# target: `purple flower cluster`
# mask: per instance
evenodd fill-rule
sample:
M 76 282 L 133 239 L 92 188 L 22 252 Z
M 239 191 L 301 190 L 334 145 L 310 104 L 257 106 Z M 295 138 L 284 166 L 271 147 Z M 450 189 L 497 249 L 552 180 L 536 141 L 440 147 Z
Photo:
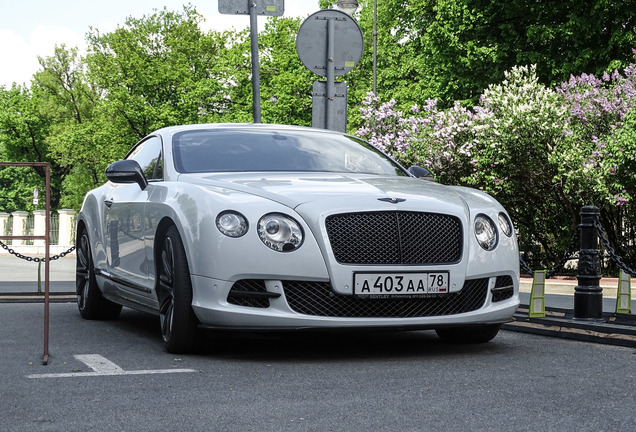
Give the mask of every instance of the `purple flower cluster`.
M 629 200 L 629 199 L 625 197 L 618 194 L 615 194 L 613 198 L 616 206 L 624 206 Z M 624 190 L 623 189 L 622 194 L 623 196 L 626 192 L 626 190 Z
M 408 164 L 417 163 L 442 173 L 452 163 L 455 153 L 471 157 L 472 142 L 459 142 L 458 137 L 469 132 L 473 126 L 472 120 L 476 116 L 471 111 L 457 104 L 449 110 L 439 111 L 437 107 L 437 100 L 431 99 L 427 100 L 424 106 L 411 105 L 411 115 L 406 115 L 401 111 L 394 109 L 397 104 L 393 99 L 386 103 L 380 103 L 379 98 L 370 91 L 364 100 L 361 112 L 364 125 L 356 131 L 356 135 L 365 139 L 377 148 L 390 154 L 401 162 Z
M 621 75 L 617 69 L 611 75 L 604 73 L 602 79 L 597 78 L 591 74 L 584 74 L 576 77 L 572 75 L 568 81 L 563 83 L 555 90 L 564 97 L 564 102 L 570 110 L 571 117 L 595 128 L 606 127 L 618 123 L 623 120 L 628 111 L 633 108 L 636 101 L 636 69 L 633 64 L 624 69 L 625 76 Z

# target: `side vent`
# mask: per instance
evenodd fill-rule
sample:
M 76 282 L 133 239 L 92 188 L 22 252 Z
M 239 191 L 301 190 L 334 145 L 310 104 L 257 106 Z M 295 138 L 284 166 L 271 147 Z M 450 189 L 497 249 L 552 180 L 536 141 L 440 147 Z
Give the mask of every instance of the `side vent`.
M 268 308 L 270 305 L 269 299 L 281 297 L 279 293 L 272 293 L 267 291 L 263 280 L 246 280 L 248 279 L 235 282 L 230 291 L 227 298 L 228 303 L 235 305 L 256 308 Z

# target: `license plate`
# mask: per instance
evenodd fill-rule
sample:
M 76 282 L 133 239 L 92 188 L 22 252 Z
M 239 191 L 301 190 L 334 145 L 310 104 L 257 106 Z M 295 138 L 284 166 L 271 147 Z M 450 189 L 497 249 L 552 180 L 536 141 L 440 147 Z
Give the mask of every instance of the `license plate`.
M 358 296 L 377 298 L 381 298 L 397 296 L 406 297 L 416 297 L 425 296 L 433 294 L 447 294 L 449 291 L 449 272 L 431 272 L 427 273 L 354 273 L 354 294 Z

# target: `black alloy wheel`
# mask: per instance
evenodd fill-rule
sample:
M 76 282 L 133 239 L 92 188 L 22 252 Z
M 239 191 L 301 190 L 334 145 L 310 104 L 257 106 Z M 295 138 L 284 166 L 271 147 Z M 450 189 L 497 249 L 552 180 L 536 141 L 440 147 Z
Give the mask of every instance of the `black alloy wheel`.
M 191 352 L 195 349 L 197 343 L 198 321 L 192 309 L 192 288 L 191 279 L 185 252 L 181 238 L 175 226 L 171 226 L 166 232 L 159 244 L 159 260 L 157 264 L 158 280 L 159 285 L 158 290 L 160 309 L 160 320 L 162 336 L 168 352 L 177 354 Z
M 105 299 L 102 295 L 97 286 L 89 239 L 86 230 L 82 229 L 79 234 L 79 239 L 76 245 L 76 291 L 78 308 L 82 317 L 86 319 L 113 319 L 119 316 L 122 306 Z

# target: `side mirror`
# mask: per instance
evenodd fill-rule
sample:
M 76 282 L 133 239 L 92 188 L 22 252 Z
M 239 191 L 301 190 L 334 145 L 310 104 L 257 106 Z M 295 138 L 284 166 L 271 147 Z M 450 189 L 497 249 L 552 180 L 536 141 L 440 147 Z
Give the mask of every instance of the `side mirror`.
M 425 180 L 434 181 L 434 177 L 432 173 L 427 169 L 422 167 L 417 166 L 413 166 L 408 169 L 408 172 L 414 176 L 414 177 Z
M 142 170 L 137 161 L 133 160 L 121 160 L 111 164 L 107 167 L 105 172 L 107 179 L 114 183 L 137 183 L 143 191 L 147 187 L 148 183 Z

